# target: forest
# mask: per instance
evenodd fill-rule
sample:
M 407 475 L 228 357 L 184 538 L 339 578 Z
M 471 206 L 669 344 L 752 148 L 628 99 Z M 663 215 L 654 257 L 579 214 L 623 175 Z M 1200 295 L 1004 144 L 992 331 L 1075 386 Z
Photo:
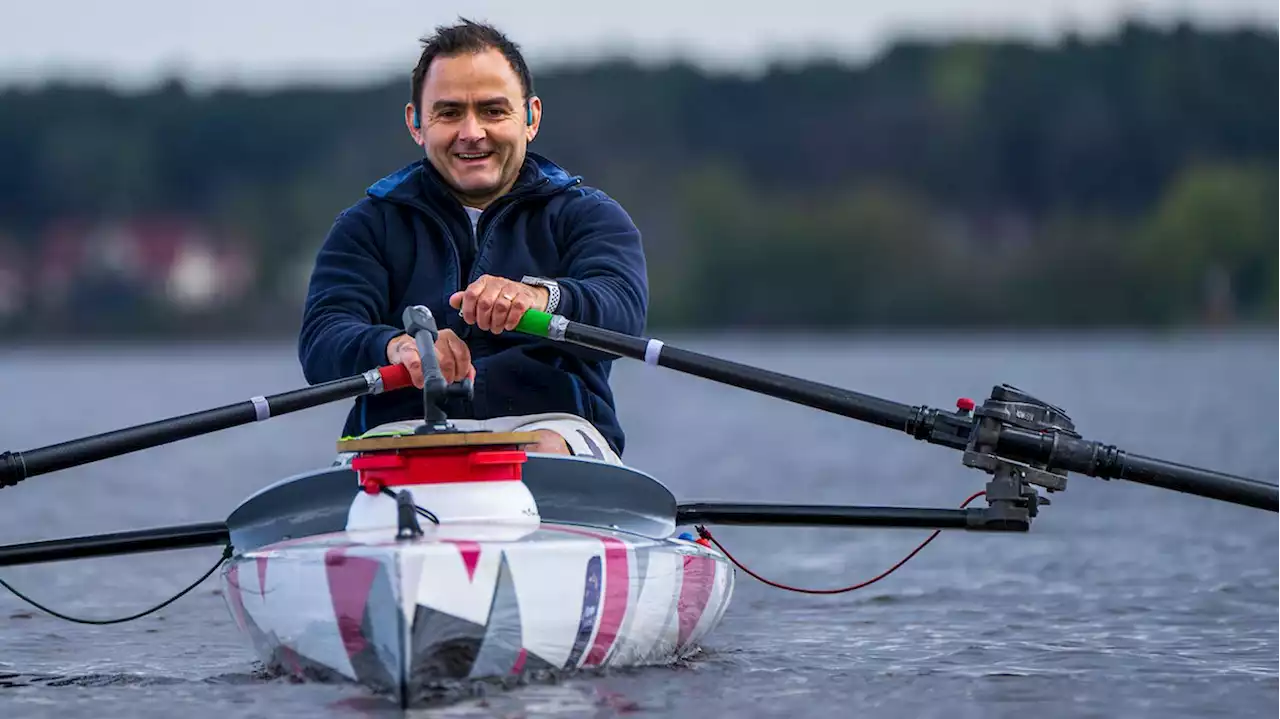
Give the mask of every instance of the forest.
M 875 328 L 1144 327 L 1275 322 L 1277 313 L 1277 38 L 1273 32 L 1131 25 L 1099 39 L 1067 37 L 1052 45 L 1012 41 L 899 42 L 860 67 L 821 61 L 776 66 L 757 76 L 713 74 L 679 62 L 659 67 L 619 59 L 533 70 L 546 113 L 533 149 L 620 200 L 642 230 L 649 261 L 652 328 Z M 0 90 L 0 325 L 9 339 L 95 331 L 116 336 L 191 333 L 290 335 L 297 327 L 310 263 L 335 216 L 380 177 L 422 156 L 402 125 L 413 57 L 401 76 L 370 87 L 192 91 L 176 80 L 139 93 L 69 82 Z

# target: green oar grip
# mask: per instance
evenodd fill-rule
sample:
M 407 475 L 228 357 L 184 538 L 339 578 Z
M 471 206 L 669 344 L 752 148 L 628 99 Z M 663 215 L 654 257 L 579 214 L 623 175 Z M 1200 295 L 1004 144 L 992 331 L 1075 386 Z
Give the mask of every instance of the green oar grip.
M 550 325 L 553 315 L 545 312 L 530 309 L 523 314 L 515 330 L 521 332 L 541 337 L 548 337 Z

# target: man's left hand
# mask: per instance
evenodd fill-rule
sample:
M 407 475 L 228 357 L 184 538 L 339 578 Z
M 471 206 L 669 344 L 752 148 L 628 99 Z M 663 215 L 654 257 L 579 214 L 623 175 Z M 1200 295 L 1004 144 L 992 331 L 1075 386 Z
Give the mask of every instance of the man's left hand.
M 549 291 L 544 287 L 527 285 L 510 279 L 488 275 L 482 275 L 463 291 L 454 293 L 449 300 L 451 306 L 460 310 L 460 314 L 467 323 L 496 334 L 515 329 L 526 310 L 533 309 L 544 311 L 549 297 Z

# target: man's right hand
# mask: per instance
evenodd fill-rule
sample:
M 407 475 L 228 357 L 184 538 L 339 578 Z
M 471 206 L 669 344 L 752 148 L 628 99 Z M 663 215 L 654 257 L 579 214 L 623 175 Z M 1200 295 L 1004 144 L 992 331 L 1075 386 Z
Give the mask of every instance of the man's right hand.
M 434 346 L 436 357 L 446 382 L 451 384 L 461 379 L 475 379 L 475 369 L 471 362 L 469 347 L 451 329 L 443 329 L 438 332 L 438 336 Z M 424 380 L 420 356 L 413 338 L 405 333 L 392 339 L 387 346 L 387 359 L 390 364 L 402 364 L 408 369 L 415 387 L 422 389 Z

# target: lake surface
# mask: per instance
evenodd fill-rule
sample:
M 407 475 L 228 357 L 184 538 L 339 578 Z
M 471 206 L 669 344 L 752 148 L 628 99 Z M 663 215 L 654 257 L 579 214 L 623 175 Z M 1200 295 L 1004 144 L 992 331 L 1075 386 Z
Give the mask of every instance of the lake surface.
M 770 588 L 739 572 L 734 602 L 699 656 L 686 664 L 597 674 L 511 688 L 460 686 L 438 706 L 408 711 L 414 717 L 788 716 L 967 717 L 1274 717 L 1278 705 L 1277 515 L 1130 483 L 1073 476 L 1025 535 L 944 534 L 891 576 L 859 592 L 811 597 Z M 995 383 L 1010 382 L 1066 409 L 1084 435 L 1143 454 L 1273 481 L 1277 478 L 1277 335 L 1199 334 L 1178 336 L 1048 335 L 1029 337 L 664 337 L 670 343 L 911 404 L 950 408 L 961 395 L 981 401 Z M 627 360 L 616 365 L 614 383 L 628 435 L 627 461 L 665 481 L 680 499 L 953 507 L 984 485 L 985 475 L 961 466 L 959 453 L 890 431 Z M 166 609 L 135 622 L 101 627 L 71 624 L 37 611 L 0 589 L 0 717 L 125 717 L 399 717 L 399 710 L 346 685 L 304 685 L 262 675 L 211 579 Z M 29 480 L 0 492 L 0 542 L 13 542 L 224 518 L 245 496 L 284 476 L 329 463 L 346 402 Z M 0 349 L 0 449 L 24 449 L 303 386 L 291 345 L 162 346 Z M 213 566 L 219 548 L 0 569 L 0 577 L 60 612 L 97 619 L 128 615 L 169 597 Z M 746 565 L 772 579 L 806 587 L 835 587 L 866 580 L 896 563 L 928 532 L 724 527 L 714 533 Z

